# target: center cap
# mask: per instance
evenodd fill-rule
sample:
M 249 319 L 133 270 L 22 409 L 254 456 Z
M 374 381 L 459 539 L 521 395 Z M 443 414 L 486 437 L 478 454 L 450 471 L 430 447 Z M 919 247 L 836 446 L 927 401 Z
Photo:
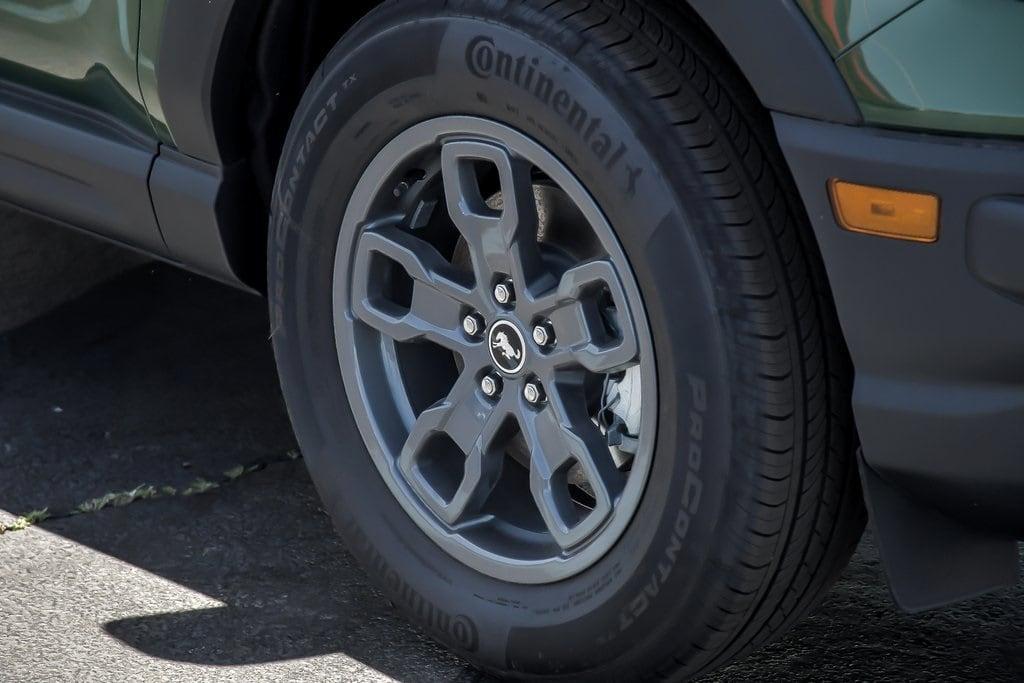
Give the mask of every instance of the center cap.
M 495 365 L 503 372 L 510 375 L 518 374 L 524 367 L 526 360 L 526 347 L 523 335 L 515 324 L 506 320 L 499 320 L 492 325 L 488 337 L 488 344 L 491 357 Z

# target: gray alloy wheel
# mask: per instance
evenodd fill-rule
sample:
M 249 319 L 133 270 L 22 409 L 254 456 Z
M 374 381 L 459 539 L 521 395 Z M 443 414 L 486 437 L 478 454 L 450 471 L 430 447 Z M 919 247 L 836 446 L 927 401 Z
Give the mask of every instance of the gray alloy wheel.
M 334 270 L 335 333 L 341 372 L 361 435 L 383 479 L 410 517 L 435 542 L 455 558 L 488 576 L 525 585 L 554 582 L 581 572 L 601 558 L 623 533 L 641 502 L 651 465 L 657 414 L 656 370 L 650 333 L 638 287 L 613 230 L 583 185 L 548 151 L 519 132 L 486 119 L 447 116 L 415 125 L 387 144 L 366 169 L 348 203 L 340 233 Z

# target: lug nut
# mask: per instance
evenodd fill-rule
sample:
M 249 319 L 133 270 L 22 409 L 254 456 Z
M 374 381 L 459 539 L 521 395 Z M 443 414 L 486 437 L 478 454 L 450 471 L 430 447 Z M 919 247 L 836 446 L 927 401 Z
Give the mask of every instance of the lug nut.
M 545 394 L 543 388 L 539 383 L 530 381 L 524 387 L 523 394 L 525 399 L 531 404 L 536 405 L 542 403 L 545 399 Z
M 500 393 L 502 386 L 502 382 L 500 378 L 493 374 L 488 374 L 481 379 L 481 391 L 487 396 L 491 398 L 495 397 Z
M 464 317 L 462 324 L 463 329 L 466 334 L 471 337 L 478 337 L 482 332 L 484 328 L 484 322 L 481 316 L 476 313 L 472 313 Z
M 515 298 L 513 283 L 510 279 L 506 279 L 495 286 L 494 293 L 494 297 L 497 302 L 502 305 L 509 305 L 514 302 Z
M 409 190 L 411 186 L 409 182 L 404 180 L 397 185 L 393 191 L 393 193 L 396 198 L 400 198 Z
M 551 323 L 546 321 L 535 326 L 532 333 L 533 339 L 537 345 L 543 348 L 553 345 L 555 341 L 554 332 Z

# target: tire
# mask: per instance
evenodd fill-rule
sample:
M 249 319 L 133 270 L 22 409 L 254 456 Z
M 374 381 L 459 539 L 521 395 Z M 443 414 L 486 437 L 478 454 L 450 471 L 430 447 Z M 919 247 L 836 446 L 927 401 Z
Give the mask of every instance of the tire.
M 298 440 L 327 509 L 349 548 L 388 597 L 429 634 L 488 672 L 519 678 L 556 677 L 579 679 L 690 678 L 720 666 L 778 637 L 815 606 L 850 558 L 866 519 L 854 459 L 856 441 L 850 405 L 852 374 L 815 242 L 764 111 L 723 52 L 693 17 L 667 4 L 635 0 L 535 2 L 404 0 L 385 3 L 343 37 L 309 86 L 293 121 L 277 175 L 269 242 L 269 285 L 273 338 L 282 384 Z M 423 124 L 471 119 L 497 124 L 542 146 L 579 181 L 612 228 L 626 265 L 626 291 L 635 283 L 641 305 L 635 316 L 637 336 L 650 342 L 644 361 L 656 378 L 650 465 L 629 518 L 600 554 L 551 581 L 519 574 L 513 579 L 459 558 L 415 516 L 377 463 L 386 445 L 376 442 L 365 415 L 381 409 L 373 386 L 354 388 L 350 349 L 362 345 L 346 312 L 355 295 L 336 284 L 347 280 L 346 225 L 365 181 L 392 140 Z M 551 94 L 516 82 L 515 58 L 553 82 Z M 594 127 L 576 126 L 583 114 Z

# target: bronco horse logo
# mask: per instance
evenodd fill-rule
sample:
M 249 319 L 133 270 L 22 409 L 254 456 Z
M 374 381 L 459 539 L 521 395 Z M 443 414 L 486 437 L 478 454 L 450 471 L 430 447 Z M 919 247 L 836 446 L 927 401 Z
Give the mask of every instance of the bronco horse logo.
M 504 357 L 510 361 L 519 361 L 522 356 L 522 351 L 515 348 L 512 344 L 508 336 L 505 332 L 497 332 L 492 341 L 492 347 L 501 352 Z

